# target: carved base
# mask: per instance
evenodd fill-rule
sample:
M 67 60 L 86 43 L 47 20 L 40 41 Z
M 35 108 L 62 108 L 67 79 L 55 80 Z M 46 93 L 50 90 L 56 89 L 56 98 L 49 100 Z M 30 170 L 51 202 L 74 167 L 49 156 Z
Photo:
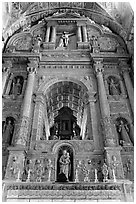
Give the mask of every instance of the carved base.
M 126 201 L 126 195 L 129 196 L 130 201 L 132 201 L 132 196 L 128 192 L 124 191 L 124 186 L 123 182 L 120 181 L 119 183 L 101 183 L 97 184 L 93 183 L 88 183 L 82 184 L 84 183 L 80 183 L 74 184 L 76 183 L 58 184 L 60 183 L 54 184 L 49 184 L 41 183 L 43 184 L 35 183 L 7 183 L 6 182 L 3 190 L 5 195 L 5 200 L 3 201 L 14 201 L 11 199 L 16 199 L 16 201 L 20 201 L 19 199 L 28 199 L 28 201 L 32 201 L 34 199 L 39 199 L 39 201 L 46 200 L 50 199 L 50 200 L 54 201 L 59 199 L 62 200 L 93 200 L 98 201 L 107 200 L 112 201 L 110 200 L 122 201 Z M 132 186 L 131 182 L 128 184 L 124 184 L 127 185 Z M 18 197 L 19 194 L 19 198 Z

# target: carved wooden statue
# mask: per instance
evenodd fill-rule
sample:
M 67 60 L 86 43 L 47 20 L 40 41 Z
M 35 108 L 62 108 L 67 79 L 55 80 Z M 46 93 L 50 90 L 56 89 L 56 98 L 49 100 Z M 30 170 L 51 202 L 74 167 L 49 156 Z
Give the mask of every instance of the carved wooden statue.
M 4 126 L 3 131 L 3 143 L 5 143 L 9 145 L 10 145 L 14 130 L 14 127 L 10 119 L 7 124 Z
M 120 137 L 119 143 L 122 145 L 131 145 L 131 141 L 129 135 L 129 129 L 128 125 L 123 122 L 123 120 L 120 120 L 117 130 L 119 134 L 119 139 Z
M 73 35 L 74 35 L 74 33 L 70 34 L 69 34 L 65 32 L 64 31 L 60 38 L 59 45 L 59 47 L 67 47 L 69 43 L 69 37 Z
M 79 182 L 79 176 L 78 178 L 79 170 L 83 169 L 82 168 L 82 162 L 80 160 L 77 165 L 76 171 L 75 174 L 75 182 Z
M 110 82 L 109 83 L 109 91 L 110 95 L 119 95 L 120 94 L 119 85 L 118 83 L 114 83 L 116 82 L 111 78 Z
M 60 166 L 60 173 L 66 174 L 65 175 L 67 179 L 67 181 L 69 181 L 69 177 L 71 169 L 70 166 L 71 161 L 70 160 L 70 156 L 68 152 L 66 151 L 68 150 L 64 150 L 63 153 L 63 154 L 60 158 L 59 162 Z

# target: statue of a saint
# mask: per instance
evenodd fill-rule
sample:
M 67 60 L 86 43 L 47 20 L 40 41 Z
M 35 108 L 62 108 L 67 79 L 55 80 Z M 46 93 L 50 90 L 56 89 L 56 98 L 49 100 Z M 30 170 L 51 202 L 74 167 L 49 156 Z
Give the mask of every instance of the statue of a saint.
M 70 158 L 69 151 L 68 153 L 66 149 L 65 151 L 64 149 L 63 154 L 60 158 L 59 162 L 60 166 L 60 174 L 63 173 L 66 177 L 67 181 L 69 181 L 70 169 Z
M 129 137 L 129 129 L 127 125 L 128 124 L 124 124 L 123 120 L 120 120 L 120 122 L 118 128 L 118 132 L 120 135 L 120 142 L 119 140 L 120 144 L 125 145 L 123 144 L 127 145 L 131 145 L 131 141 Z
M 78 176 L 79 172 L 82 168 L 82 161 L 79 161 L 77 165 L 77 167 L 75 173 L 75 182 L 79 182 L 79 177 Z
M 17 82 L 15 85 L 15 95 L 20 95 L 22 91 L 22 86 L 20 82 L 20 77 L 19 79 L 18 77 Z
M 42 37 L 41 39 L 40 35 L 38 35 L 34 37 L 33 40 L 34 41 L 33 45 L 34 43 L 33 48 L 33 52 L 38 53 L 39 53 L 39 51 L 42 41 Z
M 51 171 L 54 169 L 52 163 L 50 159 L 47 161 L 49 161 L 48 165 L 47 169 L 48 167 L 48 180 L 50 183 L 51 179 Z
M 3 132 L 3 143 L 5 143 L 9 145 L 10 145 L 13 134 L 14 128 L 12 123 L 11 120 L 8 120 L 8 122 L 5 126 Z
M 119 85 L 116 83 L 115 82 L 111 77 L 111 79 L 109 83 L 109 91 L 110 95 L 119 95 L 120 93 L 119 89 Z

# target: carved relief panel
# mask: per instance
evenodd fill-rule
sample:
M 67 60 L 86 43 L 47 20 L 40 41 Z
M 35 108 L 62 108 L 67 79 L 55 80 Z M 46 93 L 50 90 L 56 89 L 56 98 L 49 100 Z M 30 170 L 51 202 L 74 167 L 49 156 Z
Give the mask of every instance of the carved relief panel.
M 125 155 L 122 155 L 123 168 L 124 172 L 125 179 L 127 179 L 133 181 L 134 179 L 134 159 L 132 155 L 127 155 L 129 156 Z

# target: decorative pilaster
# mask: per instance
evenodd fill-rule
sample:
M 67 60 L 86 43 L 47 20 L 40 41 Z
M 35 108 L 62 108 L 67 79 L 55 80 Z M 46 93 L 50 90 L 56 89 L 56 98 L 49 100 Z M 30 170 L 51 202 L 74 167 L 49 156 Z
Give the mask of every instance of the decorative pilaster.
M 10 68 L 12 67 L 12 62 L 11 61 L 7 61 L 7 62 L 3 64 L 2 71 L 2 93 L 4 93 L 6 83 L 10 72 Z
M 108 102 L 105 88 L 104 84 L 103 75 L 103 70 L 104 72 L 102 61 L 101 59 L 97 59 L 95 62 L 95 69 L 97 78 L 98 86 L 99 97 L 100 107 L 102 119 L 102 124 L 104 132 L 105 139 L 104 137 L 105 146 L 112 147 L 112 146 L 116 146 L 116 140 L 112 129 L 112 125 L 110 115 L 110 110 Z
M 28 143 L 28 137 L 27 139 L 28 134 L 30 119 L 31 110 L 32 100 L 33 89 L 34 87 L 35 75 L 37 66 L 37 62 L 33 61 L 32 63 L 28 64 L 28 66 L 27 70 L 29 74 L 28 75 L 27 85 L 24 98 L 23 105 L 22 115 L 21 119 L 16 136 L 16 140 L 15 143 L 16 145 L 20 145 L 24 147 L 26 147 L 27 141 Z
M 120 166 L 118 166 L 118 174 L 117 178 L 124 178 L 122 163 L 121 158 L 120 152 L 121 148 L 117 146 L 117 142 L 113 129 L 113 125 L 110 116 L 110 109 L 107 98 L 103 78 L 103 73 L 101 72 L 105 71 L 103 69 L 102 60 L 100 59 L 95 60 L 95 69 L 97 77 L 98 87 L 99 97 L 101 114 L 102 118 L 102 124 L 104 132 L 104 142 L 105 156 L 106 162 L 110 169 L 112 168 L 113 157 L 115 156 L 117 160 L 118 163 L 120 163 Z M 110 172 L 110 179 L 114 178 L 113 177 Z
M 48 26 L 46 32 L 45 42 L 48 43 L 49 42 L 50 32 L 50 26 Z
M 83 38 L 83 42 L 87 42 L 87 31 L 86 26 L 82 26 Z
M 121 67 L 122 73 L 125 83 L 129 99 L 133 113 L 134 113 L 134 92 L 131 80 L 129 75 L 129 71 L 130 71 L 129 65 L 128 65 L 126 60 L 121 60 L 119 66 Z

